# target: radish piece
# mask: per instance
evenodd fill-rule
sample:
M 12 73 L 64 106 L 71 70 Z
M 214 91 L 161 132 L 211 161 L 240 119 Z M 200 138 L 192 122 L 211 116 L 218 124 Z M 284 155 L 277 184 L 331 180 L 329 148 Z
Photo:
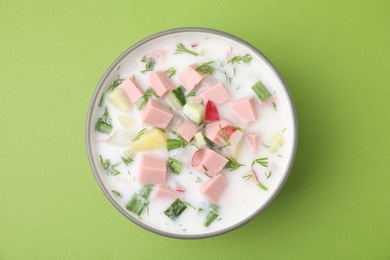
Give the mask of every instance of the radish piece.
M 223 127 L 219 132 L 220 137 L 230 139 L 231 135 L 235 132 L 236 132 L 237 129 L 233 127 L 228 125 L 228 126 Z M 223 132 L 224 134 L 224 135 L 222 134 Z
M 191 166 L 196 167 L 194 166 L 198 166 L 201 162 L 203 157 L 204 151 L 204 149 L 200 149 L 196 151 L 193 156 L 191 162 Z
M 206 105 L 205 116 L 205 121 L 211 122 L 215 121 L 219 121 L 220 120 L 220 116 L 219 115 L 218 109 L 214 103 L 212 101 L 208 100 Z

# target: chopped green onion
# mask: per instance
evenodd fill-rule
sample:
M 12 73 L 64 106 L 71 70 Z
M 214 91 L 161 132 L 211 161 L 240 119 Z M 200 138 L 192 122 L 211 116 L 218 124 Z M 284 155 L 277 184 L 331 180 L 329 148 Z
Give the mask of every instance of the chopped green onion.
M 270 92 L 269 92 L 263 84 L 259 81 L 252 87 L 253 90 L 261 101 L 264 101 L 270 98 L 271 96 Z
M 148 207 L 149 203 L 148 197 L 152 189 L 152 185 L 146 185 L 141 189 L 140 193 L 135 193 L 132 197 L 128 204 L 126 206 L 127 209 L 132 212 L 139 216 L 143 213 L 144 209 Z
M 176 201 L 172 203 L 168 209 L 164 211 L 164 214 L 173 220 L 177 218 L 187 207 L 180 199 L 176 199 Z
M 142 197 L 147 198 L 148 198 L 150 193 L 151 193 L 152 189 L 152 186 L 150 185 L 144 185 L 140 191 L 139 193 Z
M 106 133 L 106 134 L 111 132 L 113 126 L 112 125 L 112 120 L 109 114 L 107 107 L 105 107 L 104 111 L 103 116 L 99 118 L 95 126 L 95 129 L 100 132 L 102 133 Z
M 165 71 L 166 75 L 167 73 L 170 79 L 173 75 L 177 74 L 176 73 L 176 69 L 173 67 L 172 67 Z
M 185 147 L 187 144 L 188 143 L 184 140 L 174 139 L 168 139 L 167 142 L 167 150 L 170 151 L 176 149 Z
M 168 160 L 168 166 L 174 174 L 179 175 L 181 171 L 182 167 L 182 163 L 179 161 L 171 157 L 169 157 Z
M 229 169 L 229 171 L 234 171 L 238 169 L 242 166 L 246 166 L 238 162 L 235 158 L 231 157 L 227 159 L 229 160 L 225 167 L 227 169 Z
M 268 158 L 257 158 L 259 159 L 255 159 L 252 163 L 252 167 L 255 163 L 257 163 L 263 166 L 264 167 L 268 167 Z
M 236 63 L 241 64 L 243 62 L 247 64 L 251 64 L 250 63 L 252 59 L 252 56 L 249 54 L 245 54 L 247 55 L 241 56 L 241 55 L 233 57 L 232 59 L 227 62 L 232 64 Z
M 209 61 L 211 62 L 204 63 L 196 68 L 196 71 L 201 73 L 213 75 L 215 72 L 215 68 L 210 65 L 211 64 L 215 62 L 213 61 Z
M 180 43 L 178 45 L 177 43 L 175 54 L 186 53 L 196 56 L 199 56 L 199 53 L 194 52 L 187 49 L 184 45 L 185 44 Z
M 262 184 L 263 183 L 258 182 L 257 186 L 258 184 L 258 188 L 259 187 L 265 191 L 269 190 L 268 189 L 267 187 Z
M 219 207 L 217 205 L 213 204 L 210 205 L 210 210 L 206 218 L 206 220 L 204 224 L 204 226 L 208 227 L 213 221 L 217 219 L 219 215 L 218 214 L 217 212 Z

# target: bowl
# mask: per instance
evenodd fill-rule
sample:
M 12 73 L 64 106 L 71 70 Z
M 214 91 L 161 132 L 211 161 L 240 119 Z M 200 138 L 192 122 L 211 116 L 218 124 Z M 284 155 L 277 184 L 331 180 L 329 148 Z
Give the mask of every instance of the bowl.
M 226 233 L 235 229 L 241 226 L 249 221 L 265 210 L 268 205 L 273 201 L 282 188 L 286 181 L 291 170 L 294 161 L 297 145 L 297 121 L 296 114 L 291 95 L 285 83 L 276 69 L 268 59 L 255 47 L 243 40 L 228 33 L 212 29 L 191 27 L 192 28 L 182 28 L 172 29 L 154 34 L 136 43 L 121 54 L 108 68 L 100 80 L 93 94 L 88 111 L 86 125 L 86 145 L 89 162 L 97 182 L 103 192 L 112 205 L 127 218 L 139 226 L 154 233 L 168 237 L 184 239 L 193 239 L 210 237 Z M 273 188 L 268 194 L 264 196 L 263 200 L 255 210 L 248 211 L 247 215 L 234 223 L 232 223 L 225 227 L 208 232 L 190 232 L 188 233 L 169 230 L 146 223 L 139 218 L 135 216 L 126 209 L 125 204 L 112 193 L 110 184 L 104 171 L 101 166 L 101 162 L 97 150 L 97 141 L 95 135 L 95 125 L 99 115 L 99 103 L 108 87 L 118 76 L 121 72 L 130 71 L 134 65 L 135 57 L 139 57 L 148 49 L 158 48 L 160 41 L 170 39 L 185 39 L 195 37 L 206 39 L 211 38 L 237 45 L 244 49 L 260 62 L 264 68 L 260 73 L 265 74 L 261 77 L 268 78 L 278 87 L 279 98 L 283 105 L 287 116 L 288 126 L 288 131 L 287 146 L 284 151 L 284 164 L 278 175 L 275 179 Z

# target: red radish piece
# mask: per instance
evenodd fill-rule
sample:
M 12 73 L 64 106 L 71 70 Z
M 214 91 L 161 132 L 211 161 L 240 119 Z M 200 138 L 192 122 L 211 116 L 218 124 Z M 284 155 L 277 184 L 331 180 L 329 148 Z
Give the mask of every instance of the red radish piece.
M 191 44 L 191 47 L 194 48 L 198 46 L 198 43 L 195 43 Z
M 220 118 L 219 114 L 218 109 L 214 103 L 212 101 L 208 100 L 206 105 L 205 114 L 205 121 L 211 122 L 215 121 L 219 121 L 220 119 Z
M 204 151 L 204 149 L 200 149 L 196 151 L 193 156 L 191 161 L 191 165 L 194 167 L 199 165 L 201 162 L 203 157 Z
M 230 139 L 231 136 L 237 129 L 233 127 L 228 125 L 228 126 L 223 127 L 219 132 L 220 137 Z
M 181 188 L 176 188 L 175 191 L 180 192 L 185 192 L 185 190 Z

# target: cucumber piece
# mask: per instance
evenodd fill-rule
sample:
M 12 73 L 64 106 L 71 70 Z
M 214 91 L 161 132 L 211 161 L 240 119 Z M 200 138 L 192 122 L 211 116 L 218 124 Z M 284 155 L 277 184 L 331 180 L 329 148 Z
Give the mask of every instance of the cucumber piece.
M 178 87 L 170 92 L 167 97 L 170 104 L 174 109 L 178 110 L 186 104 L 186 98 L 182 87 Z
M 204 106 L 200 103 L 192 101 L 187 103 L 186 103 L 183 108 L 183 112 L 186 117 L 190 120 L 197 125 L 199 125 L 202 123 L 204 116 Z
M 196 143 L 198 147 L 199 148 L 203 148 L 207 147 L 207 142 L 202 132 L 199 132 L 195 134 L 195 137 Z

